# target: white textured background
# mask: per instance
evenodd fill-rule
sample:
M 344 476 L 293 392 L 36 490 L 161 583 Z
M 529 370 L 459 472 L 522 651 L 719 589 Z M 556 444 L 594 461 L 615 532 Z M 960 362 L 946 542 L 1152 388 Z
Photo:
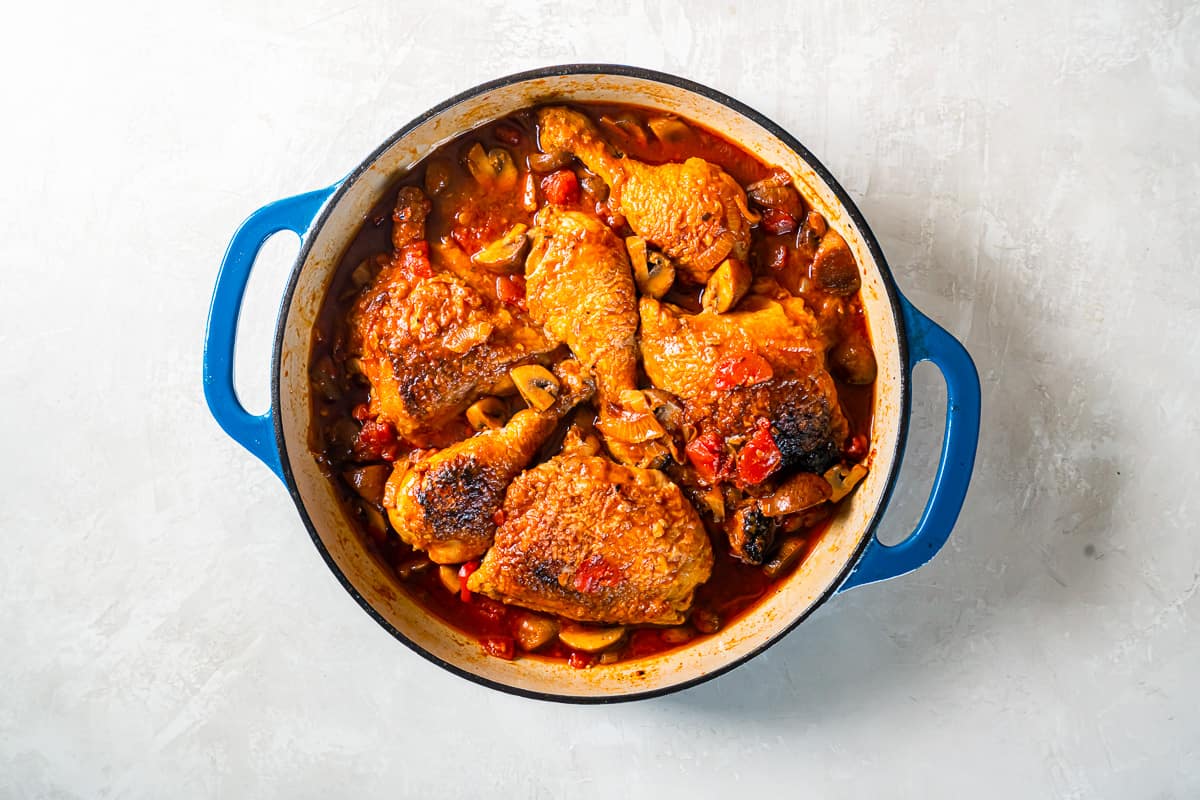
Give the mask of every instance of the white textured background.
M 1200 312 L 1200 12 L 1184 3 L 769 3 L 603 3 L 603 12 L 516 3 L 227 3 L 25 3 L 6 8 L 0 30 L 0 269 L 0 531 L 0 798 L 499 797 L 724 796 L 982 798 L 1195 798 L 1200 796 L 1200 546 L 1196 523 Z M 947 549 L 918 574 L 839 596 L 768 654 L 714 682 L 668 698 L 610 708 L 565 707 L 512 698 L 449 676 L 404 649 L 355 606 L 318 557 L 277 479 L 219 432 L 200 395 L 200 341 L 215 268 L 235 225 L 261 203 L 333 182 L 414 114 L 475 83 L 534 66 L 596 59 L 673 71 L 733 94 L 788 127 L 828 165 L 862 206 L 910 299 L 969 345 L 984 381 L 984 433 L 969 503 Z M 929 370 L 919 375 L 911 455 L 887 527 L 895 537 L 916 517 L 932 470 L 944 392 Z M 271 307 L 296 244 L 272 241 L 256 275 L 240 372 L 247 395 L 264 405 Z

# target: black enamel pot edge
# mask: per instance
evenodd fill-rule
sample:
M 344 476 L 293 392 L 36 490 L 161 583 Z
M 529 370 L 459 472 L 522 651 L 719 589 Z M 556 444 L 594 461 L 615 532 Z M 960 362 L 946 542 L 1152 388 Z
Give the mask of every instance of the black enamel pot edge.
M 907 439 L 911 400 L 908 371 L 902 369 L 899 376 L 900 403 L 896 450 L 891 469 L 868 528 L 837 579 L 807 610 L 756 649 L 709 672 L 679 683 L 642 692 L 608 696 L 569 695 L 527 690 L 479 676 L 430 653 L 389 623 L 360 593 L 341 570 L 320 537 L 308 513 L 295 480 L 283 430 L 281 396 L 281 363 L 289 310 L 301 273 L 316 238 L 332 211 L 353 183 L 398 141 L 427 120 L 460 103 L 503 86 L 541 78 L 572 75 L 617 75 L 660 83 L 687 90 L 721 104 L 760 125 L 801 156 L 814 172 L 828 185 L 858 229 L 875 262 L 894 315 L 898 351 L 902 365 L 908 363 L 908 345 L 899 292 L 880 245 L 855 202 L 819 159 L 782 127 L 746 104 L 707 86 L 673 75 L 639 67 L 595 63 L 561 65 L 521 72 L 480 84 L 434 106 L 394 133 L 343 179 L 324 205 L 305 236 L 282 298 L 273 348 L 271 391 L 275 438 L 280 456 L 283 480 L 307 530 L 322 558 L 349 594 L 381 626 L 410 649 L 443 669 L 473 682 L 503 692 L 532 699 L 577 704 L 606 704 L 655 698 L 691 688 L 718 677 L 751 660 L 786 636 L 833 596 L 858 563 L 879 524 L 893 492 Z

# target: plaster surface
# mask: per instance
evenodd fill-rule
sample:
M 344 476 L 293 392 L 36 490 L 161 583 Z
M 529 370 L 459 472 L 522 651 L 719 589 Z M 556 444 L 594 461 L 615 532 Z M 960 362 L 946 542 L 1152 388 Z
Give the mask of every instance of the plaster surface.
M 1180 2 L 657 3 L 611 0 L 600 9 L 523 3 L 133 2 L 22 5 L 7 10 L 0 34 L 0 171 L 9 187 L 0 198 L 0 443 L 0 798 L 67 798 L 433 796 L 560 798 L 789 795 L 802 797 L 1193 798 L 1200 796 L 1200 544 L 1197 527 L 1200 282 L 1200 8 Z M 967 344 L 982 374 L 984 414 L 976 476 L 959 524 L 944 552 L 914 575 L 840 595 L 768 653 L 714 682 L 667 698 L 616 707 L 569 707 L 513 698 L 457 679 L 405 650 L 358 608 L 321 562 L 278 479 L 217 429 L 201 397 L 200 346 L 216 266 L 237 223 L 266 202 L 332 183 L 413 115 L 473 84 L 537 65 L 615 61 L 673 72 L 732 94 L 787 127 L 827 165 L 861 206 L 909 299 Z M 270 328 L 296 239 L 270 241 L 252 281 L 237 367 L 247 403 L 265 409 Z M 939 446 L 944 391 L 935 370 L 918 370 L 911 446 L 883 535 L 901 538 L 921 509 Z

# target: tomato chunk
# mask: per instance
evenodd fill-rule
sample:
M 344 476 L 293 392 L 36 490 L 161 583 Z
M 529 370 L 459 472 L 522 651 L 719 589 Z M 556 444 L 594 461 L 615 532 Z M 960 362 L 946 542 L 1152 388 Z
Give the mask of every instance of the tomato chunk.
M 468 579 L 472 573 L 478 569 L 480 562 L 476 561 L 470 561 L 463 564 L 460 568 L 458 574 L 460 589 L 460 599 L 464 602 L 471 602 L 471 593 L 467 586 Z
M 559 205 L 571 205 L 579 202 L 581 195 L 581 190 L 578 179 L 574 172 L 568 169 L 560 169 L 544 177 L 541 182 L 542 191 L 550 202 Z
M 780 208 L 767 208 L 762 215 L 762 225 L 767 232 L 774 235 L 781 235 L 793 233 L 797 228 L 797 221 L 795 217 Z
M 353 449 L 356 457 L 365 460 L 381 460 L 394 461 L 399 456 L 400 443 L 395 430 L 389 422 L 377 420 L 366 420 L 356 436 Z
M 526 308 L 526 284 L 524 275 L 503 275 L 496 278 L 495 286 L 497 297 L 502 304 L 514 306 L 523 310 Z
M 572 651 L 568 659 L 568 665 L 575 669 L 584 669 L 593 666 L 599 658 L 597 656 L 579 651 Z
M 398 252 L 398 257 L 403 268 L 413 276 L 422 277 L 432 277 L 433 271 L 429 256 L 429 246 L 427 241 L 422 240 L 405 246 Z
M 493 636 L 482 639 L 481 642 L 483 649 L 489 655 L 506 660 L 513 660 L 515 651 L 515 643 L 513 637 L 501 636 Z
M 764 358 L 756 353 L 751 352 L 732 357 L 718 363 L 714 384 L 718 390 L 727 391 L 739 386 L 750 386 L 770 380 L 773 376 L 773 371 L 769 362 Z
M 766 420 L 760 419 L 756 431 L 739 452 L 737 459 L 737 469 L 738 477 L 743 484 L 751 485 L 760 483 L 772 474 L 782 463 L 782 455 L 771 435 L 769 425 Z
M 709 482 L 715 481 L 723 473 L 724 447 L 720 436 L 713 431 L 709 431 L 688 443 L 685 448 L 685 453 L 701 478 Z
M 869 442 L 866 436 L 861 434 L 854 434 L 849 440 L 844 448 L 844 455 L 848 458 L 855 461 L 860 460 L 867 455 L 869 447 Z

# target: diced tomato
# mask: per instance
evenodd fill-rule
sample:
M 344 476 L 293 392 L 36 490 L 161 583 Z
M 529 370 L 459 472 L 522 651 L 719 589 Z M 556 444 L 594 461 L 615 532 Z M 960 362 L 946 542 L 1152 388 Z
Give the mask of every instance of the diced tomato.
M 544 177 L 541 182 L 542 191 L 550 202 L 559 205 L 571 205 L 579 202 L 581 195 L 581 191 L 578 179 L 574 172 L 568 169 L 560 169 Z
M 482 648 L 489 655 L 506 660 L 513 660 L 515 651 L 514 642 L 513 637 L 501 636 L 484 637 L 481 641 Z
M 856 434 L 849 439 L 844 448 L 844 455 L 850 459 L 856 461 L 860 460 L 867 455 L 869 444 L 867 437 L 861 434 Z
M 394 461 L 399 455 L 400 442 L 393 427 L 387 421 L 373 420 L 367 420 L 363 425 L 356 437 L 354 444 L 354 452 L 357 457 L 366 460 L 375 460 L 379 459 Z
M 782 463 L 782 455 L 771 434 L 769 424 L 765 419 L 760 419 L 755 432 L 739 452 L 737 459 L 737 472 L 739 480 L 747 486 L 760 483 L 772 474 Z
M 572 651 L 568 659 L 568 665 L 575 669 L 583 669 L 588 668 L 594 665 L 599 658 L 595 655 L 577 651 Z
M 769 380 L 773 377 L 773 371 L 769 362 L 757 353 L 750 352 L 726 359 L 718 363 L 714 383 L 717 390 L 726 391 L 739 386 L 751 386 Z
M 573 580 L 573 585 L 576 590 L 582 593 L 590 593 L 600 588 L 614 586 L 621 582 L 622 576 L 621 570 L 609 562 L 600 553 L 595 553 L 579 565 Z
M 405 246 L 399 250 L 398 256 L 401 265 L 409 274 L 419 277 L 431 277 L 433 273 L 432 266 L 429 257 L 429 246 L 427 241 L 422 240 Z
M 498 622 L 504 619 L 507 614 L 507 608 L 506 606 L 483 595 L 472 595 L 471 606 L 476 615 L 491 622 Z
M 797 228 L 797 219 L 782 209 L 774 208 L 766 208 L 762 215 L 762 225 L 767 232 L 774 235 L 792 234 Z
M 713 431 L 709 431 L 688 443 L 685 448 L 685 453 L 701 478 L 709 482 L 716 480 L 722 474 L 724 454 L 723 443 L 720 436 Z
M 460 599 L 464 602 L 471 602 L 471 593 L 467 586 L 468 577 L 479 568 L 479 561 L 470 561 L 463 564 L 460 568 L 458 574 L 460 589 Z
M 517 307 L 525 311 L 526 306 L 526 290 L 525 279 L 523 275 L 516 274 L 512 275 L 502 275 L 496 278 L 495 287 L 497 297 L 503 304 Z
M 366 403 L 361 403 L 352 408 L 352 414 L 353 418 L 361 422 L 367 420 L 370 415 L 369 405 Z

